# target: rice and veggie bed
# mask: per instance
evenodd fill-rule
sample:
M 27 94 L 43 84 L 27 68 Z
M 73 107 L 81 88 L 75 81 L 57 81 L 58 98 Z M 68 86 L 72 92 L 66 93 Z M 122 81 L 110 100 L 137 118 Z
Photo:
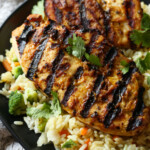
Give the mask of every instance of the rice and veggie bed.
M 64 149 L 84 150 L 115 150 L 119 149 L 128 150 L 139 150 L 150 149 L 150 124 L 143 133 L 135 137 L 122 137 L 110 135 L 96 130 L 89 127 L 79 121 L 75 118 L 66 113 L 62 110 L 56 93 L 52 91 L 52 101 L 45 95 L 35 87 L 34 83 L 27 79 L 23 73 L 21 67 L 15 54 L 15 50 L 11 48 L 10 50 L 6 50 L 6 56 L 0 56 L 0 60 L 3 64 L 7 71 L 1 75 L 1 82 L 5 83 L 3 88 L 0 92 L 2 94 L 9 98 L 9 113 L 13 115 L 27 114 L 27 116 L 23 118 L 30 130 L 34 130 L 36 134 L 37 133 L 42 133 L 37 142 L 37 146 L 41 146 L 48 143 L 52 141 L 57 149 Z M 123 50 L 124 54 L 130 59 L 132 59 L 136 62 L 139 61 L 139 65 L 140 67 L 140 62 L 144 62 L 146 58 L 150 58 L 150 48 L 142 48 L 144 49 L 130 50 L 132 49 Z M 145 78 L 143 85 L 145 87 L 144 100 L 146 106 L 150 106 L 150 69 L 144 70 L 141 66 L 141 70 Z M 146 5 L 143 3 L 141 3 L 144 12 L 150 15 L 150 5 Z M 22 125 L 22 122 L 15 121 L 15 125 Z

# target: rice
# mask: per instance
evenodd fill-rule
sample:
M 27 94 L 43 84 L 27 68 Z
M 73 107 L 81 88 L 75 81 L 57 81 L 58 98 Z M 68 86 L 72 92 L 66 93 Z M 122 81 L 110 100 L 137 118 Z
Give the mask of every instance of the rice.
M 17 125 L 23 125 L 23 122 L 21 121 L 14 121 L 14 124 Z
M 141 150 L 145 150 L 150 149 L 150 135 L 150 123 L 145 131 L 141 134 L 137 136 L 132 138 L 128 137 L 123 137 L 110 135 L 93 129 L 88 127 L 84 124 L 77 120 L 76 118 L 64 113 L 64 114 L 57 116 L 56 117 L 52 116 L 48 119 L 43 132 L 40 131 L 38 127 L 42 120 L 27 116 L 23 118 L 30 130 L 34 130 L 35 133 L 41 133 L 36 145 L 40 146 L 44 145 L 48 143 L 53 142 L 57 149 L 61 149 L 61 147 L 67 140 L 72 140 L 78 145 L 72 148 L 64 148 L 64 150 L 84 150 L 88 148 L 88 150 Z M 8 97 L 12 91 L 18 90 L 18 89 L 22 91 L 24 98 L 25 104 L 29 107 L 31 106 L 26 97 L 24 93 L 26 89 L 31 88 L 37 91 L 38 95 L 38 102 L 32 104 L 32 106 L 40 106 L 44 102 L 49 101 L 49 98 L 42 93 L 41 91 L 37 90 L 34 84 L 26 78 L 24 74 L 19 76 L 16 81 L 10 72 L 6 72 L 1 75 L 1 82 L 5 82 L 4 89 L 0 90 L 0 94 L 2 94 Z M 126 50 L 123 50 L 124 54 L 130 59 L 132 59 L 135 61 L 140 57 L 144 57 L 150 49 L 143 49 L 145 48 L 135 51 L 130 49 Z M 150 88 L 147 84 L 147 77 L 150 76 L 150 70 L 143 74 L 145 78 L 143 85 L 145 87 L 144 100 L 146 106 L 150 106 Z M 6 59 L 11 63 L 12 68 L 14 68 L 14 64 L 13 59 L 15 55 L 14 49 L 6 50 Z M 145 5 L 142 1 L 141 5 L 145 12 L 150 15 L 150 5 Z M 86 135 L 81 135 L 81 130 L 84 128 L 88 128 Z M 60 134 L 62 130 L 67 130 L 68 136 L 65 134 Z M 22 122 L 16 121 L 13 123 L 17 125 L 22 125 Z M 0 61 L 2 62 L 5 58 L 4 56 L 0 55 Z

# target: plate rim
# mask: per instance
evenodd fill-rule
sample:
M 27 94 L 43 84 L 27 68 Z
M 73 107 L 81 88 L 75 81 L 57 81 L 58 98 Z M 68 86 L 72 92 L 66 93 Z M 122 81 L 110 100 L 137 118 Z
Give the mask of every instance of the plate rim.
M 22 142 L 23 141 L 19 138 L 20 137 L 16 135 L 15 131 L 11 129 L 11 128 L 7 123 L 3 117 L 1 116 L 1 112 L 0 114 L 0 119 L 2 123 L 3 123 L 6 128 L 14 138 L 25 150 L 29 150 L 30 149 L 26 143 Z M 0 26 L 0 33 L 2 31 L 5 25 L 6 23 L 7 25 L 7 23 L 16 12 L 20 10 L 23 6 L 29 2 L 29 0 L 26 0 L 23 2 L 18 6 L 17 7 L 13 12 L 12 10 L 12 12 L 4 21 Z

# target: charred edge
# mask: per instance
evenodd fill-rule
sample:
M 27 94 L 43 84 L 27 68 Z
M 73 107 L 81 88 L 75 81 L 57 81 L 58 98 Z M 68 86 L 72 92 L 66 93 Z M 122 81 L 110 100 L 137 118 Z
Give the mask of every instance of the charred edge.
M 89 21 L 86 17 L 86 10 L 84 2 L 84 0 L 79 0 L 80 7 L 79 8 L 79 12 L 80 16 L 81 24 L 86 31 L 89 27 Z
M 35 73 L 37 70 L 37 68 L 43 54 L 43 52 L 45 49 L 46 45 L 48 41 L 48 38 L 49 34 L 48 34 L 52 27 L 53 27 L 54 23 L 52 20 L 48 26 L 44 28 L 43 35 L 41 39 L 40 44 L 36 51 L 34 55 L 34 57 L 31 63 L 27 73 L 26 76 L 28 78 L 31 80 L 33 80 L 33 77 Z
M 105 78 L 101 75 L 99 75 L 96 80 L 94 86 L 93 90 L 90 95 L 87 101 L 85 102 L 84 107 L 80 114 L 81 114 L 82 117 L 85 118 L 88 116 L 90 108 L 93 106 L 96 100 L 95 99 L 94 93 L 96 93 L 96 97 L 99 93 L 101 88 L 101 84 L 104 79 Z
M 54 21 L 49 19 L 49 23 L 44 29 L 43 33 L 43 37 L 47 36 L 45 35 L 49 36 L 49 34 L 48 34 L 50 30 L 51 32 L 52 27 L 56 24 Z
M 31 34 L 32 33 L 36 30 L 33 30 L 33 26 L 31 25 L 26 25 L 20 37 L 17 41 L 17 42 L 19 46 L 18 47 L 20 55 L 22 56 L 24 50 L 29 38 Z
M 125 4 L 127 19 L 128 17 L 129 25 L 132 27 L 130 28 L 134 28 L 135 24 L 133 17 L 134 10 L 133 12 L 134 8 L 133 9 L 134 5 L 134 4 L 132 0 L 130 1 L 126 0 Z
M 104 60 L 104 65 L 108 65 L 107 64 L 112 62 L 115 58 L 117 55 L 117 49 L 114 47 L 110 48 L 110 49 L 106 55 L 105 59 Z
M 133 130 L 138 127 L 142 124 L 142 120 L 137 118 L 138 116 L 142 115 L 143 110 L 145 106 L 143 100 L 143 94 L 145 89 L 142 87 L 139 89 L 138 95 L 138 99 L 137 104 L 133 112 L 133 114 L 129 121 L 129 123 L 126 130 L 129 131 Z
M 62 21 L 62 14 L 61 10 L 56 7 L 55 8 L 55 13 L 57 22 L 59 25 Z
M 92 91 L 87 101 L 85 102 L 84 107 L 80 114 L 81 114 L 82 117 L 85 118 L 88 116 L 90 108 L 92 107 L 95 102 L 95 97 L 93 92 Z
M 74 85 L 74 81 L 79 79 L 82 75 L 84 71 L 83 72 L 83 67 L 79 67 L 76 72 L 72 79 L 71 78 L 71 82 L 66 91 L 63 99 L 61 103 L 65 106 L 67 106 L 67 102 L 68 102 L 70 96 L 73 94 L 75 86 Z
M 56 71 L 59 69 L 61 62 L 64 56 L 64 53 L 61 49 L 58 54 L 52 64 L 52 74 L 48 77 L 48 81 L 46 89 L 43 91 L 48 95 L 49 95 L 54 82 L 55 76 Z
M 94 89 L 93 90 L 96 94 L 97 96 L 100 92 L 101 86 L 102 81 L 104 80 L 104 76 L 103 75 L 99 75 L 95 82 Z
M 118 111 L 116 109 L 116 105 L 122 100 L 122 96 L 123 96 L 131 79 L 133 72 L 134 74 L 137 70 L 137 68 L 131 67 L 129 70 L 129 72 L 127 74 L 123 75 L 122 80 L 118 82 L 118 86 L 117 87 L 114 91 L 113 96 L 113 100 L 112 102 L 108 104 L 107 108 L 108 110 L 108 112 L 105 117 L 104 122 L 105 127 L 108 128 L 111 123 L 113 120 L 113 119 L 117 117 L 118 113 L 111 113 L 114 112 Z M 113 117 L 110 116 L 113 115 Z
M 120 114 L 121 110 L 122 109 L 118 107 L 118 108 L 111 110 L 110 111 L 106 116 L 104 122 L 105 128 L 108 128 L 109 127 L 111 123 L 116 117 L 117 116 Z

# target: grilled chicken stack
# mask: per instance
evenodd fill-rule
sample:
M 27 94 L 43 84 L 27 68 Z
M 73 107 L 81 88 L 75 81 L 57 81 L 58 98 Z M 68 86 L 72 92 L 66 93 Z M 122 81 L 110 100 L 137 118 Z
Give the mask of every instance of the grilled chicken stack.
M 142 10 L 140 6 L 140 0 L 97 0 L 97 4 L 95 1 L 89 0 L 45 0 L 45 10 L 47 17 L 51 19 L 56 21 L 59 24 L 64 24 L 68 28 L 70 29 L 77 28 L 80 26 L 84 26 L 84 28 L 93 28 L 98 30 L 101 31 L 101 28 L 105 28 L 105 34 L 109 42 L 111 42 L 114 46 L 124 48 L 129 48 L 134 45 L 131 43 L 130 38 L 130 32 L 135 29 L 139 30 L 141 27 Z
M 68 0 L 66 3 L 72 5 L 72 11 L 77 13 L 69 13 L 71 16 L 71 21 L 65 19 L 67 11 L 70 12 L 71 10 L 68 6 L 64 12 L 59 10 L 55 5 L 50 5 L 56 1 L 50 0 L 46 0 L 45 2 L 46 10 L 49 5 L 50 12 L 49 15 L 52 15 L 51 20 L 47 21 L 43 21 L 41 15 L 30 15 L 22 26 L 13 31 L 12 35 L 13 41 L 13 46 L 17 54 L 26 77 L 33 81 L 39 89 L 49 96 L 52 90 L 57 92 L 62 108 L 70 114 L 77 117 L 82 122 L 94 128 L 110 134 L 126 136 L 134 136 L 143 130 L 148 123 L 149 119 L 148 113 L 149 109 L 144 106 L 143 99 L 144 88 L 142 86 L 143 80 L 143 76 L 141 75 L 136 67 L 134 62 L 128 59 L 117 49 L 108 42 L 105 32 L 105 16 L 99 4 L 94 0 L 85 0 L 80 2 Z M 68 40 L 74 33 L 78 36 L 82 37 L 86 45 L 86 53 L 93 54 L 99 57 L 102 65 L 102 67 L 98 67 L 91 64 L 83 57 L 82 60 L 70 55 L 66 52 L 66 48 L 68 45 Z M 129 70 L 126 74 L 122 74 L 120 62 L 123 60 L 129 63 Z M 79 12 L 75 9 L 79 7 L 83 8 Z M 64 5 L 58 5 L 64 8 Z M 60 23 L 65 25 L 59 25 Z

